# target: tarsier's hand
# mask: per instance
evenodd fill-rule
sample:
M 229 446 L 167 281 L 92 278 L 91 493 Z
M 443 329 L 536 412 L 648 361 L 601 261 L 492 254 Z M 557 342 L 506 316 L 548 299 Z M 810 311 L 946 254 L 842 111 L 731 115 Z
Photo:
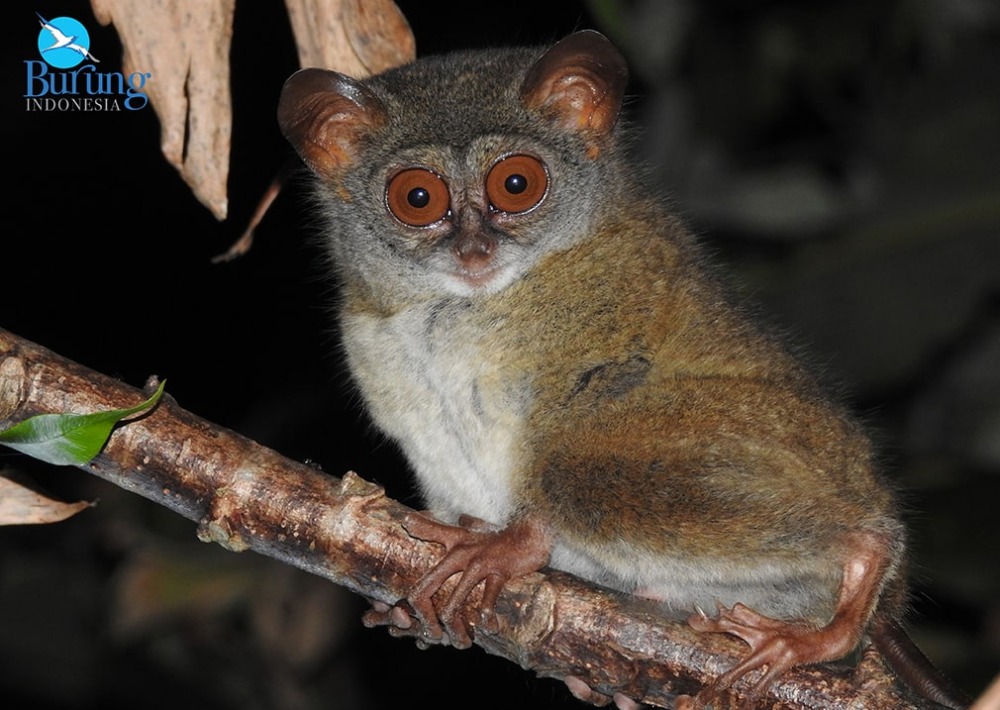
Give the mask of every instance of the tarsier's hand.
M 551 541 L 544 527 L 532 521 L 516 521 L 499 531 L 481 520 L 467 516 L 460 517 L 458 527 L 437 522 L 422 514 L 411 514 L 403 523 L 413 537 L 443 545 L 447 553 L 435 568 L 417 583 L 404 600 L 392 607 L 378 603 L 363 618 L 367 626 L 388 625 L 393 636 L 417 636 L 419 645 L 445 642 L 463 649 L 471 645 L 475 627 L 481 625 L 487 629 L 496 629 L 495 604 L 501 591 L 508 580 L 537 571 L 548 563 Z M 482 598 L 473 619 L 464 608 L 468 597 L 480 583 L 484 584 Z M 449 578 L 459 574 L 458 582 L 445 598 L 435 603 L 433 598 Z

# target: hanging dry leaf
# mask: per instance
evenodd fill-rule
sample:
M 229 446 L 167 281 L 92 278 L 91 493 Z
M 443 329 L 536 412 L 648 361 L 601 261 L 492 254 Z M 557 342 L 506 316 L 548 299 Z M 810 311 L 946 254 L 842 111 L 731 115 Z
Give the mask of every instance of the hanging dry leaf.
M 72 516 L 91 505 L 85 501 L 70 503 L 56 501 L 34 491 L 11 479 L 5 473 L 0 473 L 0 525 L 39 524 L 59 522 Z
M 227 185 L 232 122 L 229 77 L 229 57 L 235 0 L 216 0 L 210 3 L 199 0 L 90 0 L 93 10 L 100 24 L 114 24 L 123 43 L 123 71 L 128 74 L 134 71 L 150 72 L 152 77 L 147 84 L 148 95 L 161 123 L 161 148 L 166 158 L 179 172 L 201 202 L 220 220 L 227 214 Z
M 335 70 L 357 78 L 362 78 L 411 61 L 415 58 L 415 40 L 405 17 L 392 0 L 285 0 L 302 67 L 321 67 Z
M 285 0 L 298 50 L 300 66 L 329 68 L 359 78 L 384 71 L 415 59 L 415 39 L 404 16 L 392 0 Z M 262 197 L 244 233 L 225 253 L 213 258 L 215 262 L 229 261 L 246 253 L 252 245 L 254 231 L 281 190 L 290 169 L 282 168 Z
M 99 23 L 115 25 L 123 43 L 123 72 L 143 71 L 153 74 L 146 91 L 161 123 L 161 150 L 199 199 L 219 220 L 227 217 L 227 186 L 232 123 L 229 60 L 235 0 L 150 0 L 140 3 L 129 0 L 90 0 Z M 392 0 L 286 0 L 302 66 L 323 66 L 360 78 L 411 61 L 415 56 L 415 40 L 404 16 Z M 233 255 L 249 248 L 253 228 L 267 208 L 261 207 Z
M 278 171 L 260 199 L 254 213 L 241 236 L 223 253 L 212 258 L 212 263 L 222 263 L 230 261 L 247 253 L 252 246 L 255 229 L 260 223 L 283 188 L 289 176 L 298 165 L 295 161 L 288 159 Z

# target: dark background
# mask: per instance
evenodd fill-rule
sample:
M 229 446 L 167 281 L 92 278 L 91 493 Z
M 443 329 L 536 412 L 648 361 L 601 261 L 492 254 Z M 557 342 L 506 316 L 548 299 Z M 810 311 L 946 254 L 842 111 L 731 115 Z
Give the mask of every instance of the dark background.
M 904 493 L 912 532 L 915 579 L 912 632 L 930 656 L 972 695 L 1000 669 L 1000 204 L 1000 11 L 990 0 L 874 0 L 868 3 L 775 1 L 535 2 L 401 2 L 423 55 L 463 47 L 548 42 L 578 28 L 600 28 L 620 46 L 634 69 L 628 113 L 642 129 L 638 150 L 680 212 L 732 271 L 735 284 L 808 348 L 872 428 L 889 476 Z M 332 297 L 313 222 L 294 189 L 281 196 L 259 229 L 253 251 L 231 264 L 209 263 L 238 236 L 270 178 L 289 153 L 273 119 L 279 87 L 297 64 L 283 5 L 277 2 L 237 3 L 232 60 L 234 118 L 229 221 L 216 223 L 159 154 L 159 127 L 153 111 L 92 114 L 25 112 L 23 60 L 36 58 L 37 11 L 48 17 L 71 15 L 88 27 L 103 72 L 120 70 L 120 44 L 113 29 L 98 27 L 86 3 L 49 0 L 8 10 L 2 57 L 6 226 L 0 231 L 0 326 L 137 387 L 152 373 L 169 379 L 169 391 L 186 409 L 335 474 L 353 469 L 415 505 L 405 472 L 392 447 L 371 434 L 346 384 L 328 306 Z M 65 499 L 99 499 L 101 505 L 59 525 L 0 529 L 0 703 L 10 708 L 96 708 L 125 702 L 139 707 L 352 708 L 428 703 L 436 707 L 575 707 L 562 687 L 476 651 L 418 650 L 360 626 L 361 603 L 331 585 L 272 562 L 196 542 L 194 525 L 74 469 L 52 469 L 0 450 L 0 465 L 16 469 Z M 69 156 L 76 169 L 54 172 L 46 166 Z

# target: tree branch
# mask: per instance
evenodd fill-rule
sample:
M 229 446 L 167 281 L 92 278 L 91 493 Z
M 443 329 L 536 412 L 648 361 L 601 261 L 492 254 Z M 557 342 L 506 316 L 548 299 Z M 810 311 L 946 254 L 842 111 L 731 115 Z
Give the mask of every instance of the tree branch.
M 400 522 L 412 510 L 386 497 L 382 489 L 349 472 L 342 480 L 288 459 L 246 438 L 194 416 L 166 395 L 153 411 L 116 429 L 102 453 L 82 469 L 160 504 L 198 523 L 198 537 L 236 551 L 251 549 L 326 578 L 372 600 L 394 603 L 442 557 L 440 547 L 409 537 Z M 602 695 L 589 698 L 598 705 L 616 691 L 656 706 L 671 707 L 677 693 L 694 693 L 744 654 L 746 646 L 730 637 L 698 634 L 681 621 L 668 621 L 657 608 L 588 585 L 566 574 L 553 572 L 523 577 L 508 584 L 498 603 L 498 632 L 476 634 L 476 645 L 546 677 L 577 677 Z M 0 328 L 0 430 L 39 413 L 91 411 L 132 406 L 145 396 L 139 390 L 90 370 Z M 797 708 L 930 708 L 930 704 L 915 698 L 892 678 L 876 652 L 866 651 L 856 669 L 828 666 L 797 669 L 785 675 L 755 706 Z M 745 684 L 738 684 L 728 702 L 744 701 Z

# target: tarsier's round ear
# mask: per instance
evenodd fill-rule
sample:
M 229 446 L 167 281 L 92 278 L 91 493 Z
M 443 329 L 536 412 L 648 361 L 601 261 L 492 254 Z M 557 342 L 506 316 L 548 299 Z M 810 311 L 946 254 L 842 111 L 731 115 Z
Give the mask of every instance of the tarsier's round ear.
M 347 166 L 354 162 L 359 138 L 382 125 L 386 119 L 386 111 L 380 100 L 368 89 L 353 79 L 337 72 L 319 69 L 303 69 L 292 75 L 284 84 L 278 104 L 278 123 L 283 133 L 310 169 L 322 177 L 334 178 Z
M 618 118 L 628 78 L 627 66 L 623 57 L 607 38 L 597 32 L 588 30 L 575 33 L 563 39 L 541 56 L 529 70 L 521 86 L 521 98 L 528 110 L 537 110 L 549 116 L 564 128 L 577 131 L 592 139 L 598 139 L 610 133 Z

